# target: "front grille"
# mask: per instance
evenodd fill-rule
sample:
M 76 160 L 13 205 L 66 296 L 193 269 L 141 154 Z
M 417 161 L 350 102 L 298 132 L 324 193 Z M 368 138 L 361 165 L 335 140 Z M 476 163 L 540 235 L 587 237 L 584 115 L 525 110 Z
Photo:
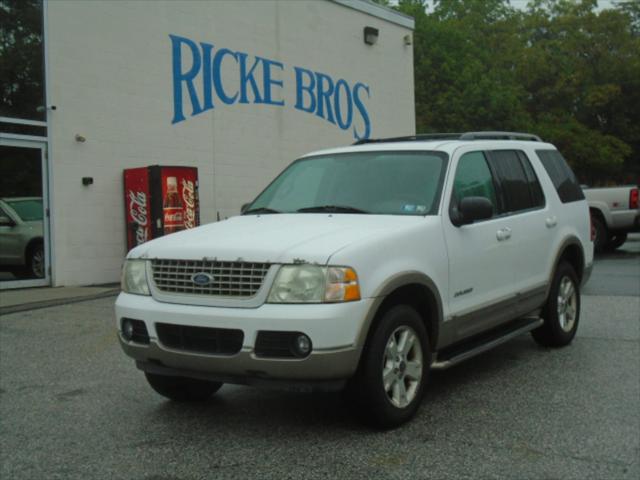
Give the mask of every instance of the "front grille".
M 233 355 L 239 352 L 242 347 L 244 336 L 242 330 L 199 327 L 176 325 L 171 324 L 157 323 L 156 329 L 160 342 L 165 346 L 173 349 L 199 353 L 223 355 Z
M 263 263 L 215 261 L 201 260 L 184 260 L 154 259 L 152 263 L 153 279 L 156 286 L 160 291 L 173 293 L 230 297 L 253 297 L 260 288 L 271 264 Z M 205 285 L 195 284 L 192 277 L 198 274 L 204 274 L 210 277 L 209 283 Z

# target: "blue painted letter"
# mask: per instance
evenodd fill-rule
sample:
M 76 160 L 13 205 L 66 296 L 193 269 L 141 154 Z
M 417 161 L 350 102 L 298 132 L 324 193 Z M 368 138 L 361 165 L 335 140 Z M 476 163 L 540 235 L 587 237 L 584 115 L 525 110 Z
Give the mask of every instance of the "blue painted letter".
M 247 54 L 245 53 L 237 52 L 236 56 L 239 60 L 240 66 L 240 99 L 239 103 L 245 104 L 249 103 L 247 96 L 247 84 L 250 84 L 254 97 L 253 103 L 263 103 L 263 102 L 254 74 L 255 69 L 261 60 L 256 58 L 251 68 L 247 72 Z
M 335 89 L 334 102 L 334 107 L 336 114 L 337 125 L 343 130 L 348 129 L 351 125 L 353 117 L 353 108 L 351 91 L 349 86 L 345 80 L 341 79 L 336 83 Z M 343 120 L 341 105 L 341 91 L 343 91 L 346 98 L 345 102 L 347 110 L 346 120 Z
M 201 42 L 200 44 L 202 49 L 202 60 L 203 82 L 203 110 L 213 109 L 214 107 L 212 95 L 212 75 L 211 64 L 213 45 Z
M 313 72 L 309 70 L 299 67 L 294 67 L 296 79 L 296 101 L 295 108 L 312 114 L 316 108 L 316 101 L 314 93 L 315 79 Z M 305 106 L 304 94 L 306 92 L 310 101 L 309 107 Z M 305 85 L 304 77 L 306 78 L 309 84 Z
M 201 59 L 198 47 L 194 42 L 186 38 L 171 35 L 173 59 L 172 63 L 173 68 L 174 115 L 172 124 L 185 120 L 182 103 L 182 82 L 186 84 L 187 89 L 192 106 L 192 116 L 202 112 L 203 110 L 198 99 L 194 81 L 201 67 Z M 184 44 L 190 48 L 192 55 L 192 64 L 190 69 L 184 73 L 182 71 L 182 52 L 181 47 Z
M 334 92 L 334 84 L 332 79 L 327 75 L 322 73 L 316 72 L 317 90 L 317 106 L 316 115 L 322 118 L 325 118 L 324 110 L 326 106 L 327 114 L 326 119 L 330 122 L 336 124 L 333 113 L 330 98 Z
M 230 55 L 237 61 L 236 54 L 230 50 L 225 48 L 217 51 L 213 61 L 213 81 L 217 95 L 224 104 L 234 104 L 238 96 L 238 91 L 232 97 L 228 96 L 224 90 L 221 77 L 221 63 L 225 55 Z
M 263 64 L 264 101 L 264 103 L 273 105 L 284 106 L 284 100 L 273 100 L 272 95 L 271 86 L 275 85 L 282 89 L 283 85 L 283 80 L 276 80 L 271 77 L 271 66 L 274 66 L 278 68 L 282 71 L 284 68 L 283 64 L 279 62 L 262 58 Z
M 369 87 L 366 85 L 361 83 L 357 83 L 354 87 L 353 95 L 354 99 L 354 103 L 356 107 L 362 116 L 363 121 L 365 128 L 365 132 L 361 135 L 357 132 L 356 128 L 353 129 L 354 137 L 357 140 L 369 138 L 371 131 L 371 125 L 369 116 L 366 108 L 362 102 L 359 95 L 359 91 L 362 89 L 367 93 L 367 97 L 370 97 Z

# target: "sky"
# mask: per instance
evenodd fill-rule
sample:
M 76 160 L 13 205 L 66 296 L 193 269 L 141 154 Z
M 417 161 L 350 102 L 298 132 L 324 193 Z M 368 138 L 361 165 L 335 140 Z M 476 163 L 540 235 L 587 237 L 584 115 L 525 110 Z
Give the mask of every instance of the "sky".
M 614 0 L 598 0 L 598 4 L 599 10 L 610 8 L 615 8 Z M 530 0 L 510 0 L 510 2 L 515 8 L 525 9 L 527 5 Z M 433 9 L 433 0 L 426 0 L 429 5 L 429 10 Z M 397 0 L 392 0 L 391 3 L 397 3 Z
M 613 2 L 613 0 L 598 0 L 598 5 L 599 9 L 601 9 L 614 8 L 615 6 Z M 529 1 L 530 0 L 510 0 L 510 3 L 515 7 L 524 9 Z

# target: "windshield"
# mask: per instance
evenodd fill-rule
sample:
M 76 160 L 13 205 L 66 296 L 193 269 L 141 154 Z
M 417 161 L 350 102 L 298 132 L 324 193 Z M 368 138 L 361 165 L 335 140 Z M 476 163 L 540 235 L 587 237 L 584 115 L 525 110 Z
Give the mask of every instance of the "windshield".
M 446 154 L 439 152 L 400 152 L 386 151 L 338 154 L 306 158 L 294 162 L 261 193 L 245 212 L 248 213 L 280 213 L 309 212 L 364 213 L 402 215 L 424 215 L 433 214 L 437 211 L 447 158 Z
M 17 214 L 23 221 L 41 221 L 43 218 L 43 211 L 42 200 L 40 199 L 11 200 L 5 199 L 5 201 Z

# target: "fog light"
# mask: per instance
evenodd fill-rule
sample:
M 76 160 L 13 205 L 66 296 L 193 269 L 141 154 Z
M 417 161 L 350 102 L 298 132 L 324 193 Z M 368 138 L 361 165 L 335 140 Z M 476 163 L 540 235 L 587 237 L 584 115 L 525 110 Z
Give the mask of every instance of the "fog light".
M 133 322 L 129 319 L 123 319 L 122 324 L 122 334 L 125 339 L 125 340 L 129 341 L 133 338 L 134 328 Z
M 304 357 L 308 356 L 311 351 L 311 341 L 308 336 L 304 334 L 300 334 L 295 338 L 293 347 L 296 355 L 300 357 Z

